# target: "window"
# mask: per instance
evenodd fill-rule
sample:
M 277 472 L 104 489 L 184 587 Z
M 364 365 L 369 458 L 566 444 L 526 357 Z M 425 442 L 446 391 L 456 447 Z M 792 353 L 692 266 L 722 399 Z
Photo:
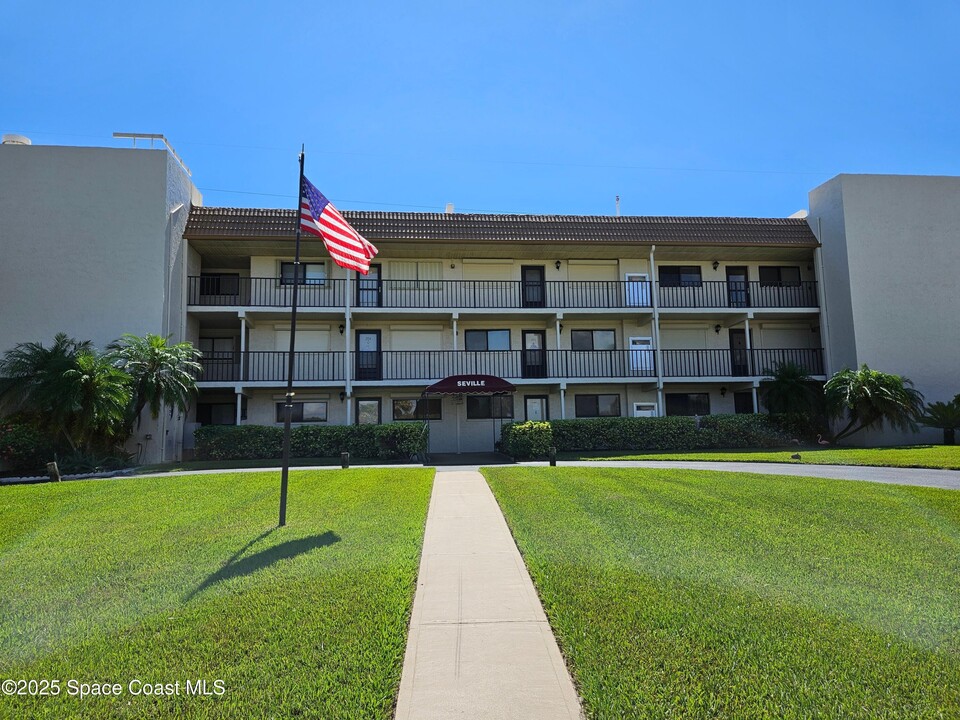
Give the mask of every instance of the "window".
M 513 397 L 508 395 L 498 395 L 496 396 L 466 396 L 467 419 L 513 418 Z
M 510 334 L 509 330 L 467 330 L 465 333 L 465 350 L 470 351 L 495 351 L 510 350 Z
M 612 330 L 571 330 L 571 348 L 574 350 L 612 350 L 616 348 L 615 339 L 615 332 Z
M 442 271 L 442 264 L 438 261 L 394 261 L 391 266 L 391 276 L 393 280 L 400 281 L 399 287 L 403 289 L 418 289 L 437 290 L 441 289 Z
M 667 416 L 679 416 L 710 415 L 709 393 L 667 393 L 665 396 L 665 407 Z
M 239 291 L 239 274 L 204 274 L 202 273 L 200 277 L 200 295 L 236 295 Z
M 593 394 L 587 395 L 577 394 L 575 397 L 575 411 L 576 417 L 620 417 L 620 396 L 617 394 Z
M 441 420 L 441 398 L 421 398 L 419 399 L 393 399 L 393 421 L 434 420 Z
M 196 409 L 196 421 L 202 425 L 234 425 L 236 421 L 236 407 L 235 403 L 198 403 Z
M 759 266 L 759 278 L 761 287 L 798 287 L 801 283 L 800 268 L 797 266 Z
M 735 414 L 753 414 L 754 410 L 753 405 L 753 397 L 751 391 L 739 391 L 734 393 L 734 398 Z
M 300 280 L 299 284 L 314 285 L 324 285 L 326 280 L 325 263 L 300 263 Z M 281 274 L 280 285 L 292 285 L 294 273 L 294 262 L 281 262 Z
M 306 423 L 327 422 L 327 403 L 315 401 L 293 402 L 291 421 L 295 423 Z M 281 423 L 285 422 L 285 402 L 278 402 L 276 405 L 276 422 Z
M 659 266 L 659 282 L 662 287 L 698 287 L 702 286 L 701 270 L 699 266 Z
M 380 424 L 381 420 L 381 403 L 380 398 L 373 398 L 363 399 L 357 398 L 357 410 L 356 423 L 361 425 L 366 424 Z

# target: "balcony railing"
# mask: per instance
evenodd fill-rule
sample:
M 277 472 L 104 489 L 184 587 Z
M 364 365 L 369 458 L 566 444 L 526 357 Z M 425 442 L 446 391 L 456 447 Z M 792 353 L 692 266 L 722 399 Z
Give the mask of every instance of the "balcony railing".
M 352 353 L 352 379 L 359 381 L 420 381 L 430 383 L 451 375 L 468 374 L 487 374 L 509 379 L 578 379 L 601 378 L 639 379 L 656 377 L 655 350 L 623 350 L 586 351 L 568 350 L 448 351 L 442 350 L 405 351 L 364 351 Z M 662 350 L 663 377 L 712 377 L 763 376 L 780 364 L 795 363 L 812 375 L 823 375 L 822 349 L 693 350 Z M 202 358 L 203 371 L 199 382 L 285 382 L 288 353 L 283 351 L 253 351 L 244 353 L 218 353 Z M 344 382 L 344 352 L 296 352 L 294 380 L 310 382 Z
M 823 375 L 823 354 L 820 348 L 813 349 L 754 349 L 750 350 L 728 349 L 704 350 L 666 349 L 661 351 L 663 377 L 703 377 L 762 376 L 770 374 L 778 365 L 792 363 L 800 366 L 810 375 Z
M 488 280 L 382 280 L 362 278 L 352 285 L 351 304 L 357 308 L 427 309 L 507 309 L 530 308 L 561 309 L 622 309 L 651 308 L 651 285 L 650 281 L 558 281 L 532 282 Z M 729 308 L 806 308 L 819 306 L 816 281 L 781 283 L 722 281 L 705 281 L 695 285 L 667 286 L 657 283 L 659 307 L 669 309 Z M 293 285 L 282 284 L 278 278 L 249 278 L 230 276 L 193 276 L 188 279 L 188 304 L 193 306 L 290 307 Z M 327 280 L 321 283 L 311 282 L 299 285 L 298 307 L 338 309 L 344 307 L 345 280 Z
M 774 283 L 754 281 L 705 281 L 698 284 L 674 286 L 658 283 L 658 304 L 660 308 L 682 308 L 686 309 L 707 308 L 799 308 L 818 307 L 819 304 L 816 281 L 805 281 L 789 283 Z

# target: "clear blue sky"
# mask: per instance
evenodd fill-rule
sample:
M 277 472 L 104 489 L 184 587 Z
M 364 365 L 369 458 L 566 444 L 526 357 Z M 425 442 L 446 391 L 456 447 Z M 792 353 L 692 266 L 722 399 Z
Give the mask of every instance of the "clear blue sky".
M 624 214 L 784 216 L 807 205 L 807 191 L 840 172 L 960 174 L 960 4 L 953 2 L 602 2 L 250 2 L 78 3 L 7 0 L 0 29 L 0 131 L 27 134 L 37 144 L 123 145 L 111 138 L 112 131 L 163 132 L 191 168 L 206 205 L 282 207 L 295 205 L 297 150 L 306 143 L 308 177 L 343 209 L 440 210 L 448 201 L 464 212 L 612 214 L 619 193 Z

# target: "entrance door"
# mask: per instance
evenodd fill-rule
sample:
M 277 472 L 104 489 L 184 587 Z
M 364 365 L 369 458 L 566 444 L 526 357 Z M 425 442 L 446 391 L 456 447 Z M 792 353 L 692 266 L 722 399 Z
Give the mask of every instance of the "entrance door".
M 524 397 L 525 407 L 525 417 L 526 421 L 543 422 L 549 420 L 548 409 L 548 400 L 547 396 L 531 396 Z
M 522 286 L 522 307 L 527 307 L 540 308 L 545 306 L 545 270 L 544 266 L 521 266 Z
M 650 307 L 651 303 L 649 277 L 646 273 L 627 273 L 625 276 L 625 292 L 626 306 L 631 307 Z
M 745 330 L 741 329 L 729 329 L 729 340 L 731 356 L 731 374 L 735 376 L 745 376 L 750 374 L 749 361 L 749 355 L 746 344 L 746 337 Z
M 654 354 L 651 337 L 629 337 L 628 342 L 631 375 L 644 376 L 655 376 L 654 361 Z
M 371 264 L 367 276 L 358 275 L 357 292 L 357 298 L 356 302 L 358 307 L 377 307 L 382 306 L 382 289 L 381 268 L 381 264 Z
M 748 274 L 747 268 L 743 266 L 728 266 L 726 269 L 728 297 L 728 303 L 729 307 L 749 307 L 749 297 Z
M 522 378 L 542 378 L 547 376 L 546 354 L 545 347 L 545 330 L 529 331 L 524 330 L 523 335 L 523 351 Z
M 357 330 L 356 375 L 356 380 L 382 380 L 382 368 L 380 346 L 380 330 Z

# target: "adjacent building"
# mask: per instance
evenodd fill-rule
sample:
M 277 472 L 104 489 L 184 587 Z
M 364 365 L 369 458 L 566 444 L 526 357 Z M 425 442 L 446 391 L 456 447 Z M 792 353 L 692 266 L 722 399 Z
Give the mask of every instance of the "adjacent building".
M 103 348 L 124 333 L 158 333 L 178 341 L 186 338 L 186 270 L 183 231 L 191 209 L 203 202 L 185 167 L 162 143 L 159 149 L 44 146 L 27 144 L 26 139 L 5 137 L 0 147 L 0 353 L 23 341 L 49 343 L 58 331 Z M 180 457 L 184 418 L 162 416 L 158 422 L 144 417 L 129 447 L 145 463 Z

